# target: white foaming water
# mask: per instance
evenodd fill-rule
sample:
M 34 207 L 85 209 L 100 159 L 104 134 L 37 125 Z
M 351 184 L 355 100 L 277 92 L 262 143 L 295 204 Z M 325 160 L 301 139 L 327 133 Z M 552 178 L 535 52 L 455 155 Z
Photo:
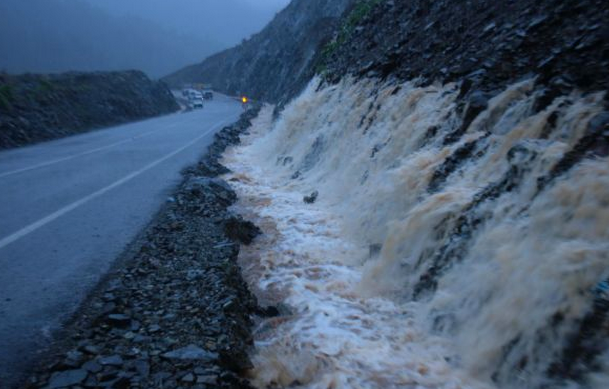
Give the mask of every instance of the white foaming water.
M 225 162 L 234 173 L 228 177 L 242 199 L 238 206 L 261 226 L 266 234 L 251 247 L 242 249 L 241 260 L 248 280 L 263 301 L 288 304 L 290 314 L 263 322 L 258 330 L 252 382 L 258 387 L 354 388 L 515 388 L 538 387 L 549 382 L 547 372 L 565 348 L 567 339 L 592 307 L 591 290 L 609 275 L 607 254 L 609 247 L 609 162 L 606 157 L 586 160 L 539 191 L 538 183 L 585 134 L 591 118 L 603 111 L 602 95 L 560 97 L 538 114 L 531 110 L 536 97 L 533 80 L 514 85 L 491 100 L 457 143 L 445 144 L 444 136 L 460 127 L 456 85 L 418 87 L 409 82 L 398 87 L 369 80 L 346 80 L 335 86 L 319 88 L 319 81 L 314 79 L 306 91 L 273 122 L 271 108 L 265 108 L 240 146 L 227 151 Z M 608 371 L 598 370 L 584 378 L 590 387 L 609 388 Z M 441 166 L 447 173 L 433 191 L 428 186 Z M 446 161 L 471 144 L 470 153 L 450 166 Z M 320 198 L 313 204 L 305 204 L 302 197 L 318 189 Z M 608 355 L 599 355 L 599 365 L 607 367 Z M 563 379 L 564 385 L 581 385 Z

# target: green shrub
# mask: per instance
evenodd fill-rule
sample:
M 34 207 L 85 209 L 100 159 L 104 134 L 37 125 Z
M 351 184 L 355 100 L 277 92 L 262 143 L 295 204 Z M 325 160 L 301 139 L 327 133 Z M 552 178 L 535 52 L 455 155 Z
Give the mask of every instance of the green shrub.
M 50 81 L 43 79 L 39 81 L 39 85 L 38 88 L 41 92 L 50 92 L 54 90 L 54 86 Z
M 347 28 L 350 30 L 349 35 L 353 30 L 374 8 L 378 4 L 383 0 L 362 0 L 356 4 L 354 8 L 348 17 L 346 23 Z
M 0 86 L 0 108 L 4 109 L 5 110 L 9 109 L 12 107 L 12 103 L 14 99 L 12 87 L 8 84 Z

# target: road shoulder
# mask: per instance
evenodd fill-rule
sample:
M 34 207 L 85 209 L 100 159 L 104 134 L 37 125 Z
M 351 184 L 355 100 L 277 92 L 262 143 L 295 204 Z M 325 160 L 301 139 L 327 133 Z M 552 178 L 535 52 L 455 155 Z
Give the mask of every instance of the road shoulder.
M 248 352 L 252 344 L 251 329 L 253 316 L 261 311 L 243 279 L 237 261 L 239 244 L 257 233 L 256 229 L 227 209 L 237 199 L 228 183 L 216 178 L 226 170 L 216 161 L 227 146 L 238 142 L 240 133 L 248 128 L 257 111 L 252 110 L 245 113 L 237 123 L 219 132 L 206 157 L 196 165 L 184 171 L 184 180 L 154 220 L 116 263 L 114 269 L 94 291 L 62 332 L 41 365 L 25 384 L 28 388 L 89 387 L 200 387 L 249 387 L 241 375 L 251 367 Z

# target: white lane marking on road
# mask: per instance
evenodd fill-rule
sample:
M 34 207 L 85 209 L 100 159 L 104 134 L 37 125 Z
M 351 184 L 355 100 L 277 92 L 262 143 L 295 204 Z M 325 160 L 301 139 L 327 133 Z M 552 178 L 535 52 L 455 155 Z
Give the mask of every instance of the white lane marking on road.
M 3 173 L 0 173 L 0 179 L 11 175 L 33 170 L 69 160 L 98 152 L 115 147 L 128 142 L 137 140 L 145 137 L 157 132 L 165 129 L 169 129 L 174 128 L 178 124 L 162 128 L 142 134 L 142 135 L 131 137 L 127 139 L 108 145 L 97 148 L 65 157 L 19 169 Z
M 209 130 L 178 149 L 134 172 L 103 188 L 87 196 L 68 205 L 45 217 L 0 240 L 0 249 L 1 249 L 35 231 L 49 223 L 68 213 L 90 201 L 127 182 L 167 160 L 183 151 L 223 125 L 227 121 L 220 121 Z

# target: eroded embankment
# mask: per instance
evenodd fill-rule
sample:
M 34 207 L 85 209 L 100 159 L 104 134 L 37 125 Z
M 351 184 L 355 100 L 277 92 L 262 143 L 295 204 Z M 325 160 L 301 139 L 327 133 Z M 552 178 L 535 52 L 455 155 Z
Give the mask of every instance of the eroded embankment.
M 184 172 L 185 179 L 160 213 L 106 281 L 101 285 L 65 332 L 68 338 L 62 340 L 49 360 L 28 382 L 28 387 L 61 388 L 65 387 L 82 388 L 175 388 L 179 387 L 218 388 L 250 387 L 239 375 L 251 366 L 248 355 L 251 344 L 252 317 L 258 310 L 256 300 L 249 292 L 236 262 L 240 242 L 249 243 L 257 230 L 227 209 L 236 199 L 236 195 L 227 183 L 216 176 L 228 172 L 217 160 L 228 145 L 239 141 L 239 134 L 246 130 L 257 111 L 252 110 L 244 114 L 240 121 L 218 133 L 204 160 Z
M 461 84 L 422 86 L 409 82 L 398 84 L 369 79 L 346 79 L 328 87 L 316 80 L 274 120 L 270 107 L 262 113 L 241 145 L 230 150 L 223 161 L 234 171 L 228 177 L 240 197 L 239 210 L 250 214 L 266 234 L 239 255 L 246 277 L 262 301 L 283 304 L 281 317 L 262 322 L 257 329 L 252 381 L 256 387 L 359 388 L 499 388 L 609 387 L 607 291 L 609 235 L 609 117 L 602 94 L 573 92 L 539 106 L 544 91 L 532 78 L 510 86 L 479 107 L 461 100 Z M 316 203 L 305 203 L 302 198 L 318 190 Z

